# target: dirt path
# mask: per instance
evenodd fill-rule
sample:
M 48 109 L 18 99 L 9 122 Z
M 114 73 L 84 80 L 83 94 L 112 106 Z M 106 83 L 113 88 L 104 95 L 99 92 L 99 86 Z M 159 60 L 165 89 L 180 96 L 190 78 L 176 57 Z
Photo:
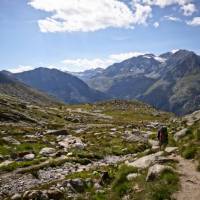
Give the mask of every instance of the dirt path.
M 195 165 L 191 160 L 187 160 L 177 155 L 176 158 L 179 162 L 178 166 L 178 170 L 180 173 L 180 181 L 181 187 L 180 191 L 175 194 L 174 195 L 173 197 L 177 200 L 200 200 L 200 172 L 196 171 Z

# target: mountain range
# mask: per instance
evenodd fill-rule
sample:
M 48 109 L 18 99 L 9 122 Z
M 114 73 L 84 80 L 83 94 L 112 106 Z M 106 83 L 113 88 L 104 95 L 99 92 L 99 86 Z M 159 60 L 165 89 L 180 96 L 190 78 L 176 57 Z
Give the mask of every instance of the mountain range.
M 30 87 L 24 84 L 17 80 L 18 79 L 13 78 L 12 74 L 5 71 L 1 71 L 3 72 L 0 72 L 0 94 L 2 95 L 6 95 L 16 97 L 21 100 L 27 102 L 42 105 L 51 105 L 59 103 L 55 98 L 49 96 Z
M 33 70 L 20 73 L 13 74 L 13 76 L 23 83 L 55 97 L 59 100 L 60 100 L 66 103 L 74 103 L 72 104 L 81 103 L 89 103 L 104 100 L 108 98 L 107 95 L 94 89 L 92 89 L 84 82 L 78 78 L 70 74 L 60 71 L 56 69 L 52 69 L 44 68 L 41 67 Z
M 168 52 L 157 56 L 153 54 L 146 54 L 130 58 L 119 63 L 114 64 L 105 69 L 98 68 L 78 73 L 72 73 L 60 71 L 56 69 L 51 69 L 39 67 L 33 70 L 14 74 L 5 71 L 0 73 L 0 93 L 9 94 L 20 97 L 24 96 L 24 99 L 36 100 L 37 95 L 40 102 L 52 102 L 52 96 L 58 100 L 66 103 L 70 103 L 74 104 L 79 103 L 89 103 L 111 99 L 124 99 L 129 100 L 136 99 L 152 105 L 157 108 L 167 111 L 173 112 L 180 115 L 183 115 L 194 111 L 200 109 L 200 56 L 191 51 L 183 50 L 179 50 L 175 52 Z
M 86 81 L 90 87 L 94 88 L 109 94 L 114 98 L 125 99 L 138 99 L 148 103 L 160 109 L 177 113 L 181 115 L 200 109 L 200 56 L 191 51 L 183 50 L 179 50 L 173 53 L 169 52 L 157 56 L 153 54 L 148 54 L 142 55 L 128 59 L 120 63 L 116 63 L 110 66 L 97 75 Z

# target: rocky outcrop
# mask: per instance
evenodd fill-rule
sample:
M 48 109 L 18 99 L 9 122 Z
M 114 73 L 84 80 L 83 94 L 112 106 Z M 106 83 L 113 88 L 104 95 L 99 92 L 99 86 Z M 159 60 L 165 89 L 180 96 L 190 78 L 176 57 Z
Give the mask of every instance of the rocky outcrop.
M 147 177 L 146 175 L 146 181 L 151 181 L 153 180 L 160 175 L 163 171 L 168 170 L 174 171 L 174 170 L 171 166 L 167 166 L 158 164 L 156 164 L 152 166 L 148 169 Z
M 159 160 L 159 158 L 164 152 L 161 151 L 154 154 L 151 154 L 140 158 L 133 162 L 126 162 L 127 165 L 130 166 L 143 169 L 147 168 L 153 164 L 157 161 Z
M 183 129 L 174 134 L 174 140 L 177 141 L 184 137 L 187 133 L 188 129 L 186 128 Z

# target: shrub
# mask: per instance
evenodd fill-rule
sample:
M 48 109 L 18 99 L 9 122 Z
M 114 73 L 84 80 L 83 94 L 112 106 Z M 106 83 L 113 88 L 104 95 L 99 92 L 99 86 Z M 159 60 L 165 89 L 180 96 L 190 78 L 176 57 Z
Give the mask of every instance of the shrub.
M 200 129 L 197 129 L 195 132 L 195 139 L 198 141 L 200 141 Z
M 126 193 L 129 188 L 129 183 L 126 178 L 128 174 L 137 172 L 137 169 L 136 168 L 125 165 L 121 165 L 119 170 L 116 175 L 112 185 L 112 189 L 114 193 L 117 193 L 117 195 L 121 196 Z
M 149 195 L 149 199 L 154 200 L 160 200 L 167 199 L 171 199 L 171 195 L 178 189 L 178 185 L 179 179 L 177 174 L 170 170 L 165 170 L 161 175 L 157 183 L 151 185 Z
M 190 146 L 189 146 L 185 148 L 182 153 L 183 157 L 187 159 L 193 159 L 195 156 L 197 150 L 196 147 Z

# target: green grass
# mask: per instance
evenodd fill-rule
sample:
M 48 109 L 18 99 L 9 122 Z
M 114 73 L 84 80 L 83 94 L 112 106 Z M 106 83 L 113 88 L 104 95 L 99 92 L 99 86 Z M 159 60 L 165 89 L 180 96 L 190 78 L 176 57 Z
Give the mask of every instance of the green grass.
M 187 159 L 193 159 L 195 157 L 197 150 L 198 149 L 194 146 L 188 146 L 182 149 L 184 149 L 182 152 L 182 156 Z
M 167 170 L 163 172 L 159 178 L 160 179 L 157 179 L 155 183 L 150 185 L 148 193 L 149 199 L 154 200 L 158 200 L 171 199 L 171 195 L 176 191 L 177 191 L 179 187 L 178 182 L 179 182 L 179 178 L 177 174 L 169 170 Z

